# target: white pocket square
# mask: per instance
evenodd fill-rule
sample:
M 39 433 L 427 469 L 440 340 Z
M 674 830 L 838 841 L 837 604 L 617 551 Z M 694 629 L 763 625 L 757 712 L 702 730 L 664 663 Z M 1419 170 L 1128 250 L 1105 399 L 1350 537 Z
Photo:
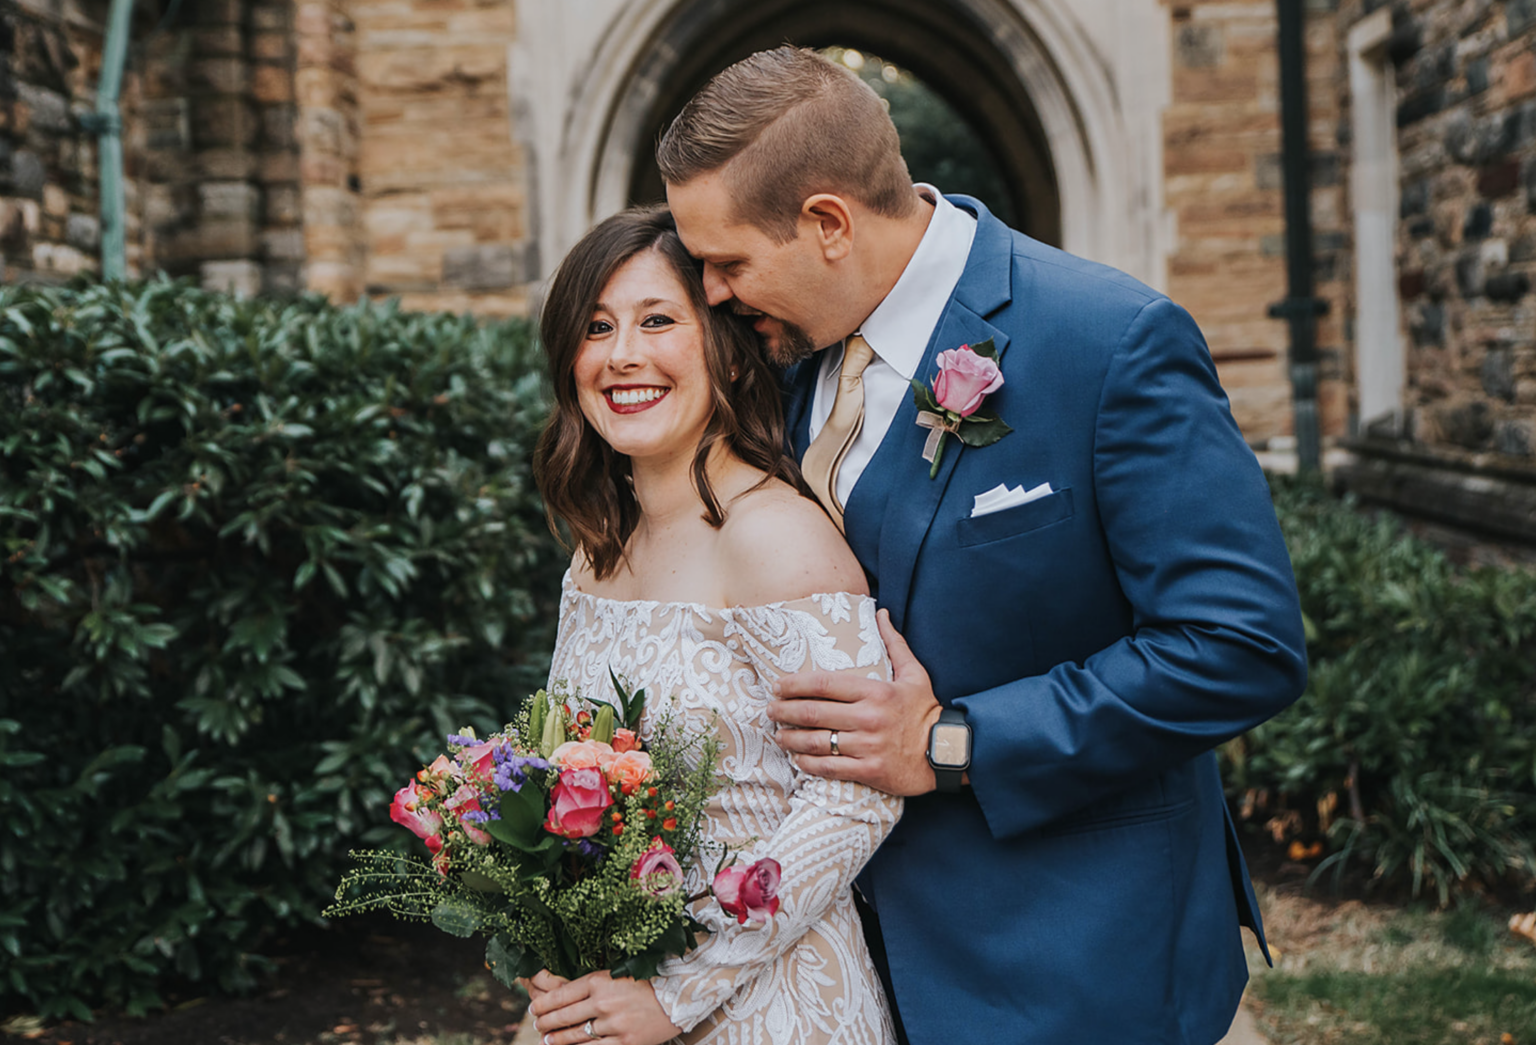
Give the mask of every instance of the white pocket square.
M 970 517 L 975 518 L 1028 503 L 1050 495 L 1055 492 L 1050 483 L 1046 482 L 1027 491 L 1022 485 L 1010 488 L 1004 483 L 984 493 L 975 496 L 973 508 Z

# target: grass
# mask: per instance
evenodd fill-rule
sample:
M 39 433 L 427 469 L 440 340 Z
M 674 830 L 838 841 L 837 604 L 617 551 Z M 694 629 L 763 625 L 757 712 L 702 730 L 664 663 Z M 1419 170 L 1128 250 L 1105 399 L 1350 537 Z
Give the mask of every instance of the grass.
M 1273 1045 L 1536 1045 L 1536 946 L 1506 930 L 1507 915 L 1468 904 L 1448 911 L 1364 905 L 1357 901 L 1334 903 L 1266 889 L 1261 897 L 1276 965 L 1272 970 L 1251 950 L 1253 978 L 1249 997 L 1259 1028 Z

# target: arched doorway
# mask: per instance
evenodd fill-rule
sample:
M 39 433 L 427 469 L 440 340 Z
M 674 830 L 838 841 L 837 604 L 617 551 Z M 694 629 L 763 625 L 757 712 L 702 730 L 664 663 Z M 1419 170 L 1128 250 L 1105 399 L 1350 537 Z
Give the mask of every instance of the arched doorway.
M 956 18 L 954 8 L 926 0 L 858 0 L 834 5 L 816 0 L 765 0 L 712 25 L 698 25 L 685 5 L 660 32 L 667 44 L 650 49 L 633 75 L 640 95 L 652 99 L 644 112 L 621 113 L 621 124 L 639 116 L 641 146 L 654 142 L 683 105 L 718 70 L 750 54 L 787 41 L 814 48 L 855 48 L 899 65 L 922 81 L 982 141 L 1010 194 L 1003 208 L 1025 233 L 1058 246 L 1061 242 L 1061 219 L 1057 177 L 1045 132 L 1032 100 L 980 20 Z M 663 186 L 650 148 L 637 148 L 626 202 L 648 202 L 663 198 Z
M 1164 0 L 752 0 L 586 0 L 579 4 L 520 3 L 518 41 L 512 49 L 509 82 L 514 110 L 513 132 L 529 160 L 529 233 L 537 251 L 531 268 L 542 275 L 597 220 L 656 191 L 652 155 L 657 132 L 692 92 L 717 70 L 753 51 L 785 42 L 861 48 L 903 66 L 930 86 L 984 136 L 1018 201 L 1015 222 L 1026 231 L 1080 255 L 1114 265 L 1156 286 L 1164 285 L 1172 225 L 1163 203 L 1161 114 L 1171 81 L 1169 13 Z

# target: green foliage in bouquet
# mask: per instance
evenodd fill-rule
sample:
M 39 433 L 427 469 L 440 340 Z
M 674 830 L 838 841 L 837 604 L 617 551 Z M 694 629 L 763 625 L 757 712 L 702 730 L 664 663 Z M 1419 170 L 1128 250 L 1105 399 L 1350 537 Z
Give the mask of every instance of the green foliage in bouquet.
M 1289 548 L 1308 628 L 1309 687 L 1297 705 L 1225 747 L 1228 783 L 1244 814 L 1267 823 L 1277 840 L 1318 838 L 1327 851 L 1318 870 L 1341 871 L 1348 861 L 1360 861 L 1377 881 L 1434 890 L 1443 905 L 1458 889 L 1497 882 L 1536 883 L 1536 573 L 1522 569 L 1458 568 L 1434 547 L 1406 532 L 1388 513 L 1368 514 L 1352 501 L 1335 499 L 1319 482 L 1271 477 L 1276 507 Z
M 262 963 L 255 950 L 274 927 L 319 917 L 349 848 L 393 836 L 384 814 L 395 786 L 452 726 L 495 727 L 544 676 L 563 557 L 548 534 L 526 464 L 546 409 L 529 325 L 403 313 L 390 306 L 331 307 L 321 300 L 245 301 L 161 281 L 64 289 L 0 287 L 0 831 L 0 1006 L 85 1018 L 96 1004 L 148 1010 L 172 980 L 243 989 Z
M 328 916 L 380 910 L 431 923 L 455 936 L 488 935 L 486 963 L 504 985 L 546 968 L 568 979 L 606 968 L 616 975 L 649 978 L 663 959 L 689 950 L 704 927 L 692 917 L 685 887 L 683 865 L 704 860 L 702 832 L 707 804 L 717 788 L 718 737 L 688 735 L 670 715 L 653 721 L 642 753 L 632 733 L 613 749 L 612 705 L 547 694 L 540 690 L 513 724 L 481 742 L 471 735 L 449 736 L 451 754 L 437 758 L 398 793 L 391 816 L 422 838 L 434 856 L 429 860 L 380 851 L 354 852 L 354 867 L 343 878 Z M 561 822 L 561 787 L 588 785 L 566 821 Z M 634 709 L 636 724 L 643 710 L 644 690 L 631 697 L 615 677 L 620 703 Z M 612 762 L 603 770 L 591 761 L 599 751 Z M 622 772 L 625 757 L 643 776 Z

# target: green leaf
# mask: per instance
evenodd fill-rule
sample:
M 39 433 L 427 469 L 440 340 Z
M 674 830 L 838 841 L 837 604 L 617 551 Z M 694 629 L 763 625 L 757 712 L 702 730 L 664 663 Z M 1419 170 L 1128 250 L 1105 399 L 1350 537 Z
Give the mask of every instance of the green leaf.
M 976 343 L 970 345 L 971 350 L 979 356 L 990 359 L 996 359 L 997 355 L 997 350 L 995 344 L 994 339 L 989 337 L 983 341 Z
M 966 446 L 981 447 L 991 445 L 1014 430 L 999 418 L 974 414 L 961 422 L 957 435 Z
M 432 908 L 431 920 L 438 928 L 452 935 L 466 938 L 473 935 L 484 922 L 480 914 L 473 906 L 461 901 L 447 900 Z

